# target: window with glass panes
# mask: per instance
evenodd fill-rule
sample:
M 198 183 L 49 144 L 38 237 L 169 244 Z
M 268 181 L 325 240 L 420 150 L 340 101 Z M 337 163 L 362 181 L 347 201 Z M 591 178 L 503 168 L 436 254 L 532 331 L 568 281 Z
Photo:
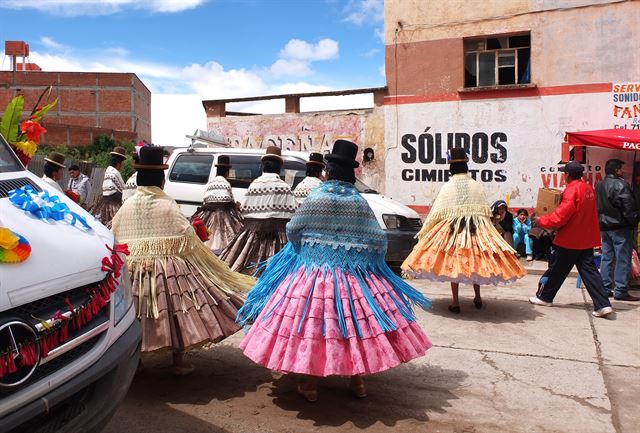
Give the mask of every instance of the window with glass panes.
M 464 39 L 465 73 L 465 88 L 522 84 L 530 84 L 530 65 L 531 53 L 530 34 L 515 35 L 486 38 Z

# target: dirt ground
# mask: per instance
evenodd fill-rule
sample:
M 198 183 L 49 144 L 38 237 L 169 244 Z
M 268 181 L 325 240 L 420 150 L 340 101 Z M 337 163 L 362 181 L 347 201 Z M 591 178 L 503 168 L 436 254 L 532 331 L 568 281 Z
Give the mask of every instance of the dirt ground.
M 197 367 L 191 376 L 176 377 L 171 374 L 169 355 L 145 356 L 143 368 L 135 378 L 127 398 L 106 429 L 105 433 L 226 432 L 233 433 L 264 432 L 459 432 L 636 432 L 640 418 L 640 309 L 631 303 L 613 303 L 618 312 L 614 320 L 593 319 L 585 290 L 575 289 L 575 279 L 567 280 L 551 309 L 530 305 L 526 300 L 535 290 L 538 276 L 530 275 L 508 288 L 482 288 L 485 307 L 481 310 L 473 309 L 471 288 L 461 288 L 463 313 L 458 316 L 448 313 L 449 294 L 447 285 L 418 282 L 413 285 L 424 291 L 434 304 L 431 310 L 418 312 L 419 321 L 435 344 L 426 356 L 394 369 L 366 378 L 368 397 L 360 401 L 346 390 L 347 379 L 336 377 L 322 380 L 318 403 L 308 403 L 295 393 L 296 378 L 277 374 L 254 364 L 237 349 L 242 332 L 212 348 L 191 352 L 188 359 Z

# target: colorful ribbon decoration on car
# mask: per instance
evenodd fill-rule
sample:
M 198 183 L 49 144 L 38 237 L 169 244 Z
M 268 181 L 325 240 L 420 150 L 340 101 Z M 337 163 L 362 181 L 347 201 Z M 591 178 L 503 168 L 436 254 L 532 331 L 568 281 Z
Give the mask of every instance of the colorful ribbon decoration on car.
M 90 232 L 93 228 L 89 225 L 84 217 L 70 210 L 67 204 L 61 201 L 57 195 L 51 196 L 47 191 L 37 192 L 31 185 L 26 185 L 21 188 L 10 191 L 9 196 L 10 201 L 17 207 L 37 217 L 46 222 L 50 219 L 56 221 L 64 221 L 71 225 Z

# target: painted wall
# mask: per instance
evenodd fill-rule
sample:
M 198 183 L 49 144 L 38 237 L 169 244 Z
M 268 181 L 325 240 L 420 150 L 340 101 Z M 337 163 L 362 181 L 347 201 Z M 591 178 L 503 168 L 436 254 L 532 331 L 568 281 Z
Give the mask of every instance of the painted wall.
M 544 187 L 564 188 L 563 176 L 557 169 L 562 156 L 562 142 L 566 131 L 612 128 L 620 119 L 613 116 L 613 93 L 601 92 L 512 99 L 494 99 L 467 101 L 454 101 L 385 106 L 385 139 L 387 143 L 398 143 L 387 147 L 386 162 L 386 193 L 404 203 L 419 206 L 430 206 L 447 176 L 446 149 L 451 146 L 463 146 L 468 150 L 471 160 L 469 165 L 473 176 L 482 183 L 491 202 L 500 199 L 508 199 L 511 207 L 534 207 L 538 189 Z M 610 158 L 617 157 L 629 163 L 633 163 L 633 152 L 588 148 L 586 164 L 586 179 L 593 183 L 601 179 L 604 174 L 604 162 Z M 634 119 L 624 119 L 627 124 L 640 124 L 640 116 Z M 627 171 L 631 174 L 631 165 Z
M 597 0 L 491 0 L 483 1 L 449 0 L 445 2 L 434 0 L 386 0 L 385 7 L 386 74 L 390 95 L 408 95 L 456 92 L 464 86 L 463 38 L 486 36 L 529 31 L 531 35 L 531 80 L 540 87 L 637 80 L 640 69 L 640 50 L 638 46 L 638 27 L 640 23 L 640 6 L 637 1 Z
M 233 148 L 265 148 L 269 146 L 278 146 L 284 150 L 329 153 L 335 140 L 346 139 L 355 142 L 361 148 L 357 159 L 362 162 L 362 151 L 369 146 L 373 149 L 376 156 L 374 161 L 362 164 L 358 174 L 366 184 L 379 191 L 384 192 L 384 110 L 381 106 L 370 109 L 309 113 L 300 113 L 248 116 L 208 117 L 207 128 L 225 137 Z

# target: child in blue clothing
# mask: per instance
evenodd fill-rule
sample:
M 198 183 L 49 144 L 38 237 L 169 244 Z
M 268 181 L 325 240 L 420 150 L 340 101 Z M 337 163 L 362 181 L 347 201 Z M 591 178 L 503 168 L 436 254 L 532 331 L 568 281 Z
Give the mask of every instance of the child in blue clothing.
M 517 216 L 513 221 L 513 239 L 514 249 L 517 249 L 520 244 L 524 242 L 527 261 L 533 261 L 532 252 L 532 240 L 528 235 L 532 225 L 527 209 L 518 209 Z

